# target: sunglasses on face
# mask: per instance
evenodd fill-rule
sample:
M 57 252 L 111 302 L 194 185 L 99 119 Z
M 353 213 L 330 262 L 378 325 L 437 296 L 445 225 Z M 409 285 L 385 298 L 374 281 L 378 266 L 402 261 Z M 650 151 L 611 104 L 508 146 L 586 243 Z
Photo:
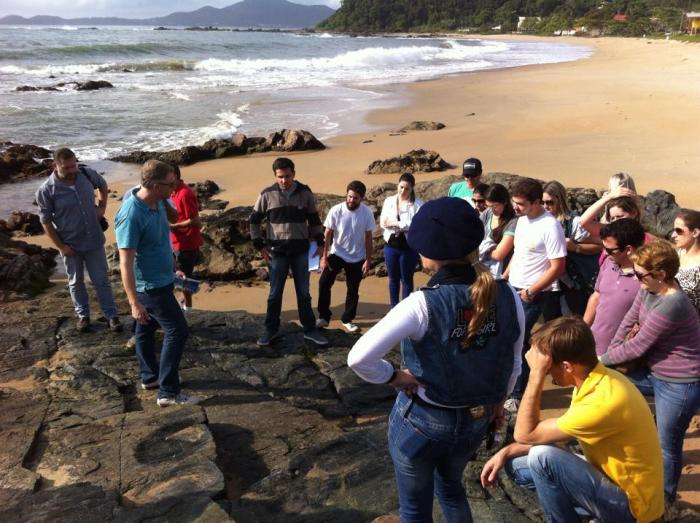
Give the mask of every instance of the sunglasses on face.
M 638 280 L 641 281 L 646 277 L 652 274 L 651 272 L 641 273 L 635 270 L 633 271 Z
M 603 247 L 605 251 L 608 255 L 613 255 L 616 251 L 620 251 L 624 248 L 620 247 L 617 247 L 613 248 Z
M 552 200 L 543 200 L 542 202 L 543 206 L 551 206 L 556 204 L 556 201 Z
M 484 199 L 473 198 L 472 201 L 476 204 L 485 204 L 486 200 Z
M 680 228 L 674 228 L 673 231 L 676 235 L 682 235 L 686 233 L 684 232 L 687 232 Z

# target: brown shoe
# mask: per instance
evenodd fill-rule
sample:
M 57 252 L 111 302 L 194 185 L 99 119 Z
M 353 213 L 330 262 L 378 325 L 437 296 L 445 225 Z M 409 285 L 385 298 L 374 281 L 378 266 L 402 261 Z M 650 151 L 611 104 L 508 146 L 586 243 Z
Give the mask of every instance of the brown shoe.
M 85 333 L 90 331 L 90 321 L 89 317 L 80 317 L 77 322 L 76 327 L 79 333 Z
M 109 320 L 108 325 L 109 323 L 109 328 L 112 332 L 116 332 L 116 333 L 124 331 L 123 330 L 123 328 L 118 317 L 114 317 Z

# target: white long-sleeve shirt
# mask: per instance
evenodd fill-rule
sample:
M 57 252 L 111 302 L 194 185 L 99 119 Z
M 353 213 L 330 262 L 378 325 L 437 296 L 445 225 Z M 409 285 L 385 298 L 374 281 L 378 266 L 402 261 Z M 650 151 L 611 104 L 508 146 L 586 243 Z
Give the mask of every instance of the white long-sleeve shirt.
M 348 366 L 359 376 L 366 381 L 377 384 L 387 383 L 394 371 L 393 365 L 384 359 L 385 355 L 405 337 L 418 342 L 426 335 L 429 321 L 427 305 L 423 291 L 417 291 L 399 303 L 383 318 L 359 339 L 348 354 Z M 515 298 L 517 319 L 520 330 L 520 335 L 513 345 L 514 360 L 512 372 L 507 385 L 507 395 L 511 394 L 517 379 L 521 372 L 522 352 L 525 330 L 525 318 L 521 302 L 514 289 L 508 285 Z M 418 395 L 425 401 L 438 405 L 426 397 L 424 388 L 419 386 Z
M 397 220 L 397 195 L 393 195 L 386 198 L 383 204 L 379 222 L 383 230 L 383 238 L 387 243 L 392 233 L 407 232 L 413 218 L 423 203 L 418 197 L 414 202 L 401 202 L 398 214 L 400 226 L 386 226 L 386 219 Z

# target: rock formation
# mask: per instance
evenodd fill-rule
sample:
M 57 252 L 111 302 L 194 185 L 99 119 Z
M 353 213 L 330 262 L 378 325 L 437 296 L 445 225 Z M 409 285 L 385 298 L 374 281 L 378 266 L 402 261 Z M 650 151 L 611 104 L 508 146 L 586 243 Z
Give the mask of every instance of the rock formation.
M 437 152 L 433 151 L 427 151 L 423 149 L 416 149 L 402 155 L 382 160 L 377 160 L 371 163 L 367 170 L 367 174 L 401 174 L 405 172 L 429 172 L 446 170 L 452 167 L 449 163 L 445 162 Z
M 416 131 L 428 131 L 441 130 L 446 126 L 441 122 L 429 121 L 414 121 L 400 129 L 401 132 Z
M 105 88 L 114 88 L 114 85 L 107 81 L 101 80 L 89 80 L 85 82 L 79 82 L 75 81 L 69 82 L 63 82 L 48 86 L 35 86 L 25 85 L 16 87 L 14 91 L 22 92 L 45 91 L 58 91 L 67 87 L 79 91 L 88 91 L 97 90 Z
M 56 264 L 55 259 L 59 252 L 53 248 L 47 249 L 21 241 L 14 240 L 10 237 L 9 232 L 4 226 L 4 222 L 0 222 L 0 303 L 19 296 L 35 296 L 50 286 L 50 276 Z
M 51 151 L 37 146 L 25 144 L 15 144 L 11 142 L 5 142 L 0 144 L 0 184 L 47 176 L 52 168 Z
M 302 150 L 318 150 L 326 147 L 308 131 L 283 129 L 283 130 L 272 133 L 266 138 L 260 137 L 248 137 L 242 133 L 237 133 L 227 140 L 213 139 L 206 142 L 201 146 L 189 146 L 169 151 L 137 151 L 111 158 L 112 161 L 131 163 L 142 163 L 151 159 L 157 159 L 169 163 L 179 165 L 189 165 L 200 161 L 254 153 L 274 151 L 279 152 L 286 152 Z

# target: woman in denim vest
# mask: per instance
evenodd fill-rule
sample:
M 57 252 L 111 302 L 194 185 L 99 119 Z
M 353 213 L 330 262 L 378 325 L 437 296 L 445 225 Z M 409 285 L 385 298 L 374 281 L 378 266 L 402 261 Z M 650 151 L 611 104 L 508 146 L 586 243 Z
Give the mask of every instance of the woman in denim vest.
M 509 395 L 520 372 L 524 315 L 519 300 L 507 281 L 495 281 L 489 270 L 478 262 L 478 248 L 484 236 L 483 225 L 476 211 L 462 199 L 447 197 L 425 203 L 413 219 L 407 238 L 410 246 L 419 252 L 424 267 L 435 272 L 427 287 L 403 300 L 357 342 L 348 356 L 348 364 L 360 377 L 371 383 L 388 383 L 399 391 L 389 419 L 388 441 L 397 479 L 402 523 L 432 521 L 433 493 L 438 497 L 446 523 L 471 522 L 471 514 L 461 479 L 463 471 L 484 437 L 492 420 L 501 418 L 503 401 Z M 400 341 L 403 366 L 398 370 L 383 357 Z

